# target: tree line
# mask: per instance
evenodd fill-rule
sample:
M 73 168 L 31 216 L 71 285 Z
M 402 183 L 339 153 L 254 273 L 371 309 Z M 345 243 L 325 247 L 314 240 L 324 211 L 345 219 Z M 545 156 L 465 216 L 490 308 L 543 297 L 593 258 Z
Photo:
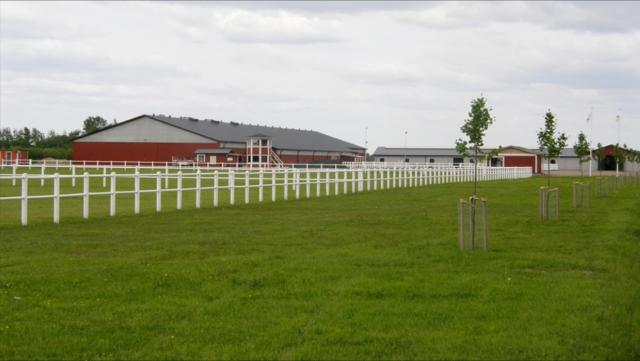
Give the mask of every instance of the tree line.
M 57 159 L 72 159 L 72 140 L 83 135 L 88 134 L 108 126 L 109 124 L 102 116 L 89 116 L 82 122 L 82 128 L 68 132 L 64 131 L 59 133 L 52 129 L 46 133 L 36 128 L 25 127 L 17 129 L 13 129 L 8 127 L 0 128 L 0 149 L 13 150 L 25 150 L 29 152 L 29 158 L 34 159 L 54 158 Z M 115 118 L 112 124 L 117 124 Z

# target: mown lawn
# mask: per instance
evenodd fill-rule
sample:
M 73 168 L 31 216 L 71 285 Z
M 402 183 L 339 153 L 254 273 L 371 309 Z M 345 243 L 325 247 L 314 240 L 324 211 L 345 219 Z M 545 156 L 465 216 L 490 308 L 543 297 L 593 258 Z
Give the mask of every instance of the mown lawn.
M 562 207 L 560 220 L 543 223 L 537 219 L 537 187 L 547 181 L 535 179 L 481 183 L 480 193 L 489 198 L 491 252 L 462 252 L 457 248 L 456 203 L 458 196 L 468 195 L 470 184 L 451 184 L 304 200 L 166 212 L 83 219 L 71 216 L 58 225 L 43 221 L 26 226 L 3 224 L 0 228 L 0 359 L 499 359 L 636 359 L 640 357 L 640 185 L 630 185 L 605 198 L 592 198 L 590 208 L 571 210 L 570 178 L 553 178 L 554 183 L 561 186 Z

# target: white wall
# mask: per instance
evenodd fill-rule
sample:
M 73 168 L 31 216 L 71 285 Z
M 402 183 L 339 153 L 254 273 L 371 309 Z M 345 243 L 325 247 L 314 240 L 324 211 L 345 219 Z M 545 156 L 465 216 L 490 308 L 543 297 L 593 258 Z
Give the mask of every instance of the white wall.
M 429 160 L 433 158 L 435 163 L 453 163 L 454 156 L 408 156 L 405 158 L 408 158 L 410 163 L 429 163 Z M 384 161 L 389 163 L 396 162 L 404 162 L 405 157 L 401 156 L 375 156 L 373 161 L 380 162 L 380 159 L 384 159 Z M 464 157 L 464 163 L 469 164 L 472 157 Z
M 216 143 L 209 139 L 160 122 L 146 117 L 145 117 L 105 130 L 99 132 L 77 140 L 75 142 L 148 142 L 171 143 Z

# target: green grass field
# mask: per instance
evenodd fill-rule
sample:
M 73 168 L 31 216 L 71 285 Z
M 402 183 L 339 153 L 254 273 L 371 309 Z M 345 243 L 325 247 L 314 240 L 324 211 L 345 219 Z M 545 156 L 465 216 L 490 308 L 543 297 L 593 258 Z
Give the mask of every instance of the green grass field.
M 537 218 L 537 188 L 547 180 L 534 179 L 480 183 L 480 194 L 489 198 L 491 252 L 461 252 L 457 245 L 457 199 L 470 193 L 469 183 L 436 185 L 426 188 L 407 188 L 316 199 L 176 211 L 171 208 L 159 214 L 143 209 L 141 216 L 122 213 L 113 218 L 96 215 L 85 221 L 73 206 L 59 225 L 50 224 L 50 202 L 34 210 L 34 222 L 21 227 L 13 205 L 0 204 L 1 218 L 12 218 L 0 226 L 0 359 L 502 359 L 639 359 L 640 349 L 640 185 L 630 185 L 604 198 L 592 198 L 590 208 L 571 209 L 570 178 L 553 178 L 553 184 L 561 186 L 561 220 L 542 223 Z

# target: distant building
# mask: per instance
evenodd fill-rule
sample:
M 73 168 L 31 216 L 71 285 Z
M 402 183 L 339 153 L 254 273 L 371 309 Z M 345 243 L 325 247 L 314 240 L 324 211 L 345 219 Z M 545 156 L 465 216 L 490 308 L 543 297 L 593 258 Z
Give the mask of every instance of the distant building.
M 335 163 L 360 160 L 365 156 L 365 148 L 315 131 L 245 124 L 212 120 L 203 120 L 187 117 L 174 117 L 159 115 L 142 115 L 78 138 L 73 141 L 73 160 L 92 161 L 150 161 L 167 162 L 190 161 L 201 163 L 239 163 L 263 166 L 285 163 Z
M 372 156 L 376 162 L 395 162 L 428 163 L 473 164 L 473 157 L 465 157 L 459 154 L 455 148 L 400 148 L 378 147 Z M 530 166 L 534 173 L 540 173 L 547 168 L 547 160 L 543 158 L 539 149 L 514 146 L 505 146 L 491 160 L 487 160 L 487 165 L 498 166 Z M 589 168 L 589 162 L 581 163 L 573 148 L 565 148 L 557 158 L 550 159 L 550 170 L 578 171 L 582 169 L 587 173 Z M 613 157 L 613 145 L 609 145 L 602 148 L 604 156 L 603 160 L 599 162 L 592 160 L 593 170 L 615 170 L 615 161 Z M 629 171 L 640 171 L 640 164 L 627 161 L 620 165 L 620 171 L 625 170 L 625 164 Z M 483 149 L 482 153 L 489 153 L 493 149 Z

